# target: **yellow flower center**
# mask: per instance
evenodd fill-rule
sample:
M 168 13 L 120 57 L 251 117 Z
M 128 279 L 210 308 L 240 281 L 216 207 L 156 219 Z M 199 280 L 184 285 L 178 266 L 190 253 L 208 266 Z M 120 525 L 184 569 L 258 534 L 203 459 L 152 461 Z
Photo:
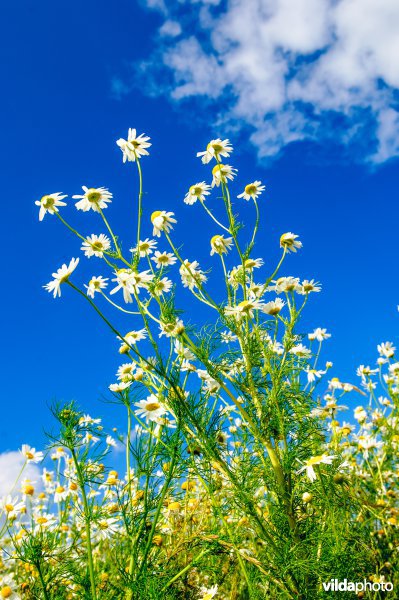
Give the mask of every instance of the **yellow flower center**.
M 37 519 L 37 523 L 40 525 L 46 524 L 48 521 L 49 520 L 45 517 L 38 517 Z
M 223 149 L 223 146 L 218 143 L 209 143 L 207 146 L 207 150 L 209 150 L 213 149 L 215 153 L 216 154 L 220 153 Z
M 151 402 L 146 404 L 146 410 L 149 411 L 154 411 L 160 408 L 160 404 L 156 402 Z
M 12 594 L 13 593 L 11 588 L 8 586 L 6 586 L 2 588 L 0 594 L 3 599 L 10 598 Z
M 151 222 L 154 223 L 154 220 L 162 214 L 162 211 L 154 211 L 151 215 Z
M 312 466 L 320 463 L 323 457 L 322 455 L 317 455 L 319 456 L 312 457 L 309 459 L 308 460 L 306 464 L 309 466 Z
M 93 250 L 99 251 L 103 251 L 104 247 L 101 241 L 96 241 L 91 244 Z
M 249 312 L 253 307 L 253 303 L 247 300 L 244 300 L 238 304 L 238 308 L 239 308 L 241 312 Z
M 101 193 L 96 190 L 97 189 L 91 188 L 90 188 L 87 193 L 87 198 L 89 202 L 94 203 L 98 203 L 98 202 L 101 198 Z
M 221 163 L 219 163 L 215 165 L 212 170 L 212 175 L 221 174 L 221 176 L 224 172 L 225 166 Z
M 246 185 L 244 190 L 246 194 L 251 195 L 255 194 L 258 190 L 257 186 L 253 183 L 251 184 Z
M 195 185 L 190 187 L 190 194 L 192 195 L 199 196 L 203 193 L 203 189 L 199 186 L 195 186 Z
M 32 452 L 28 451 L 25 455 L 27 459 L 32 460 L 34 458 L 34 454 Z
M 163 264 L 167 264 L 169 261 L 169 257 L 166 255 L 159 255 L 157 259 L 159 263 Z
M 41 202 L 44 208 L 49 209 L 53 207 L 55 203 L 55 199 L 48 195 L 46 195 L 41 198 Z
M 8 513 L 13 511 L 14 510 L 14 506 L 11 504 L 6 504 L 5 507 L 6 512 Z
M 56 493 L 60 494 L 64 492 L 65 492 L 65 488 L 62 486 L 58 486 L 56 489 Z
M 23 489 L 23 493 L 27 495 L 33 495 L 35 490 L 33 486 L 29 484 L 26 484 Z

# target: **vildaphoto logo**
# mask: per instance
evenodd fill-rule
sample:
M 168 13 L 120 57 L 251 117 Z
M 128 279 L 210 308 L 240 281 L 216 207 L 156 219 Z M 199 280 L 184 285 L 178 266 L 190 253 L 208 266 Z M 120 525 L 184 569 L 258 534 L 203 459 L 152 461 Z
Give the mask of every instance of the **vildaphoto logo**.
M 389 592 L 393 591 L 393 584 L 390 582 L 381 581 L 383 582 L 372 582 L 365 580 L 362 582 L 353 582 L 346 579 L 340 581 L 337 579 L 332 579 L 328 582 L 324 582 L 322 583 L 324 591 L 328 592 L 351 591 L 358 593 L 358 592 L 369 591 L 382 591 Z

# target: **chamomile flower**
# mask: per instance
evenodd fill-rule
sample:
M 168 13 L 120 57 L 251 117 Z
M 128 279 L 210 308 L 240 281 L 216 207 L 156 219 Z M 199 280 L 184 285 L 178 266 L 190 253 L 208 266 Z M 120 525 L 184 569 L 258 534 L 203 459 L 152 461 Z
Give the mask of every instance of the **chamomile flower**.
M 89 297 L 94 298 L 95 293 L 100 292 L 101 290 L 106 288 L 108 284 L 108 278 L 104 278 L 101 276 L 93 276 L 89 281 L 88 285 L 85 285 L 85 286 L 87 290 L 87 294 Z
M 58 193 L 54 193 L 52 194 L 45 195 L 39 200 L 35 201 L 35 205 L 40 206 L 39 215 L 39 220 L 42 221 L 46 213 L 54 214 L 58 211 L 58 207 L 62 206 L 66 206 L 66 203 L 61 201 L 68 196 Z
M 153 225 L 153 235 L 160 238 L 161 232 L 169 233 L 172 228 L 172 224 L 178 222 L 174 218 L 174 212 L 158 211 L 154 211 L 151 216 L 151 221 Z
M 297 344 L 289 350 L 290 353 L 301 358 L 307 358 L 311 355 L 311 351 L 302 344 Z
M 221 183 L 226 184 L 228 180 L 233 180 L 238 170 L 228 165 L 224 165 L 219 163 L 213 167 L 212 172 L 213 178 L 212 183 L 212 187 L 220 187 Z
M 165 251 L 163 252 L 155 251 L 154 256 L 150 259 L 155 262 L 156 266 L 158 269 L 175 264 L 177 260 L 173 253 L 170 253 Z
M 396 349 L 393 345 L 392 342 L 385 342 L 377 346 L 377 349 L 380 355 L 381 356 L 385 358 L 391 358 L 394 356 Z
M 280 247 L 284 248 L 288 252 L 295 252 L 302 247 L 302 243 L 297 239 L 299 236 L 290 232 L 288 232 L 283 234 L 280 238 Z
M 245 186 L 244 192 L 237 196 L 237 198 L 242 198 L 247 201 L 251 199 L 256 200 L 265 189 L 265 187 L 261 181 L 257 180 Z
M 38 451 L 37 452 L 35 448 L 33 448 L 26 444 L 23 444 L 21 449 L 20 451 L 23 456 L 28 463 L 32 462 L 33 463 L 38 463 L 42 461 L 44 457 L 44 456 L 43 452 Z
M 21 596 L 17 592 L 17 584 L 13 581 L 13 576 L 9 575 L 6 575 L 0 578 L 0 600 L 21 600 Z
M 129 161 L 133 162 L 137 159 L 143 156 L 148 156 L 149 154 L 147 150 L 152 144 L 149 143 L 150 138 L 144 134 L 137 135 L 137 130 L 129 127 L 128 134 L 128 139 L 126 140 L 122 138 L 118 139 L 116 143 L 117 143 L 123 154 L 123 162 Z
M 218 585 L 215 585 L 210 588 L 207 588 L 203 586 L 200 589 L 200 593 L 201 595 L 198 600 L 211 600 L 215 597 L 218 592 Z
M 320 342 L 321 342 L 331 337 L 331 334 L 327 333 L 327 329 L 318 327 L 313 332 L 308 334 L 308 339 L 312 341 L 312 340 L 316 340 Z
M 215 253 L 220 255 L 225 254 L 232 248 L 233 244 L 233 238 L 231 237 L 226 238 L 222 235 L 214 235 L 210 241 L 211 249 L 210 256 L 214 255 Z
M 184 202 L 189 205 L 193 205 L 198 200 L 202 202 L 205 201 L 205 196 L 209 195 L 210 193 L 211 186 L 207 184 L 203 181 L 204 182 L 197 183 L 191 186 L 184 199 Z
M 159 279 L 155 281 L 152 287 L 152 291 L 154 294 L 158 296 L 167 293 L 171 290 L 173 284 L 171 280 L 166 277 L 161 278 L 163 279 Z
M 136 367 L 134 363 L 125 363 L 118 368 L 117 374 L 117 378 L 122 381 L 131 381 Z
M 69 490 L 62 486 L 63 485 L 58 484 L 55 489 L 54 494 L 54 501 L 55 503 L 59 503 L 63 501 L 67 498 L 69 494 Z
M 297 290 L 299 294 L 304 295 L 306 295 L 312 292 L 320 292 L 321 290 L 321 286 L 317 281 L 316 283 L 313 279 L 311 280 L 303 280 L 299 289 Z
M 246 317 L 249 318 L 254 318 L 254 310 L 262 310 L 264 305 L 260 302 L 255 300 L 242 300 L 238 305 L 234 306 L 227 306 L 224 311 L 226 315 L 235 317 L 239 319 Z
M 108 203 L 110 203 L 113 196 L 111 192 L 106 188 L 102 187 L 96 188 L 89 188 L 83 185 L 82 187 L 84 194 L 82 195 L 74 195 L 72 199 L 77 199 L 79 200 L 75 205 L 77 209 L 86 212 L 92 210 L 95 212 L 100 212 L 100 208 L 101 209 L 107 208 Z
M 134 344 L 147 338 L 147 332 L 144 328 L 142 329 L 129 331 L 124 337 L 125 340 L 130 344 Z
M 133 248 L 130 249 L 130 253 L 131 252 L 135 254 L 139 251 L 139 256 L 142 258 L 151 254 L 154 249 L 155 249 L 157 245 L 157 241 L 147 238 L 143 241 L 139 240 L 138 249 L 137 246 Z
M 277 298 L 273 301 L 270 301 L 264 304 L 262 308 L 263 312 L 272 316 L 276 316 L 281 311 L 285 304 L 285 302 L 279 298 Z
M 274 285 L 269 288 L 268 289 L 277 293 L 286 292 L 284 293 L 291 292 L 297 292 L 301 289 L 300 286 L 299 279 L 291 276 L 287 277 L 283 277 L 279 278 L 274 282 L 273 281 Z
M 210 141 L 207 146 L 206 150 L 201 152 L 197 152 L 197 157 L 201 157 L 202 164 L 208 164 L 214 157 L 217 161 L 222 157 L 229 157 L 233 150 L 233 148 L 230 143 L 229 139 L 222 140 L 219 138 Z
M 44 286 L 43 286 L 48 292 L 53 293 L 54 299 L 56 296 L 61 297 L 61 284 L 66 282 L 70 276 L 76 268 L 79 262 L 79 258 L 72 258 L 69 265 L 64 264 L 54 273 L 52 275 L 54 279 Z
M 124 382 L 122 381 L 117 383 L 111 384 L 109 386 L 109 390 L 114 393 L 122 393 L 132 385 L 132 381 Z
M 196 260 L 191 262 L 186 259 L 180 267 L 179 270 L 183 286 L 188 287 L 191 291 L 196 287 L 200 287 L 202 283 L 206 282 L 207 278 L 203 271 L 199 268 L 199 264 Z
M 86 257 L 91 258 L 89 257 L 95 256 L 101 258 L 104 256 L 104 252 L 108 251 L 111 247 L 111 243 L 109 239 L 106 235 L 102 234 L 98 235 L 92 234 L 86 238 L 86 241 L 82 243 L 81 249 L 84 253 Z
M 334 455 L 329 455 L 324 454 L 316 456 L 310 458 L 304 462 L 304 466 L 300 468 L 297 472 L 298 474 L 306 470 L 307 476 L 311 482 L 316 481 L 316 475 L 314 467 L 321 464 L 331 465 L 333 460 L 337 457 Z
M 127 303 L 133 302 L 132 294 L 139 292 L 140 288 L 147 288 L 149 282 L 153 279 L 153 275 L 147 270 L 139 273 L 130 269 L 120 269 L 115 273 L 116 277 L 111 280 L 117 283 L 116 287 L 111 290 L 109 294 L 113 295 L 122 289 L 124 301 Z
M 327 371 L 312 369 L 308 366 L 305 371 L 307 378 L 308 383 L 312 383 L 317 379 L 321 378 L 326 372 Z
M 9 494 L 5 496 L 0 499 L 0 509 L 5 515 L 8 520 L 12 520 L 16 519 L 19 514 L 24 511 L 25 507 L 25 503 L 20 501 L 17 496 L 14 497 Z
M 151 421 L 156 422 L 158 418 L 166 413 L 166 409 L 162 406 L 157 397 L 153 394 L 152 394 L 145 399 L 144 399 L 134 404 L 139 410 L 136 410 L 136 414 L 140 417 L 144 417 L 147 422 Z

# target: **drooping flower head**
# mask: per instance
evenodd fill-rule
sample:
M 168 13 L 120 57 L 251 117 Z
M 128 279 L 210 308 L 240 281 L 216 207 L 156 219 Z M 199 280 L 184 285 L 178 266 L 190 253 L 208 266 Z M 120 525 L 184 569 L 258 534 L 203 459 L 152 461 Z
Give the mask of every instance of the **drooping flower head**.
M 172 228 L 172 224 L 178 222 L 174 218 L 174 212 L 158 211 L 154 211 L 151 216 L 151 221 L 153 225 L 153 235 L 159 238 L 162 231 L 168 233 Z
M 85 284 L 85 286 L 87 290 L 87 295 L 92 298 L 94 298 L 95 293 L 100 292 L 101 290 L 106 288 L 108 284 L 108 278 L 104 278 L 101 276 L 93 276 L 90 280 L 87 286 Z
M 302 242 L 301 242 L 297 239 L 299 236 L 290 232 L 288 232 L 283 234 L 280 238 L 280 247 L 284 248 L 287 252 L 295 252 L 302 247 Z
M 233 245 L 233 237 L 226 238 L 222 235 L 215 235 L 210 239 L 211 250 L 210 254 L 211 256 L 216 253 L 220 255 L 226 253 L 230 250 Z
M 52 275 L 54 279 L 44 286 L 43 287 L 49 292 L 53 292 L 54 299 L 58 294 L 59 298 L 61 295 L 61 284 L 66 282 L 69 278 L 72 273 L 76 268 L 79 262 L 79 258 L 72 258 L 69 265 L 64 264 L 54 273 Z
M 226 184 L 228 179 L 233 180 L 238 170 L 228 165 L 226 165 L 219 163 L 213 167 L 212 172 L 213 178 L 212 183 L 212 187 L 218 187 L 221 183 Z

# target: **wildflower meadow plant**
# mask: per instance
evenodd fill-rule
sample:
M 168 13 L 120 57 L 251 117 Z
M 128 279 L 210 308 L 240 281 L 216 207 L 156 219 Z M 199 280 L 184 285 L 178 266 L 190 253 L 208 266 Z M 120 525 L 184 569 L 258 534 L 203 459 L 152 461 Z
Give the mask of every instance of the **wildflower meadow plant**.
M 100 420 L 84 413 L 73 403 L 52 407 L 56 426 L 45 454 L 24 444 L 21 451 L 25 462 L 43 463 L 41 482 L 19 478 L 10 493 L 0 500 L 2 547 L 0 598 L 101 599 L 311 599 L 328 597 L 322 583 L 335 579 L 399 585 L 398 423 L 399 367 L 392 342 L 379 345 L 377 367 L 359 366 L 359 386 L 330 377 L 331 362 L 320 363 L 323 344 L 331 335 L 321 326 L 305 336 L 298 324 L 311 295 L 321 292 L 320 282 L 280 274 L 289 254 L 302 251 L 300 236 L 288 231 L 279 237 L 281 256 L 272 269 L 255 252 L 266 188 L 260 180 L 240 185 L 232 198 L 238 170 L 229 164 L 234 149 L 229 140 L 214 139 L 198 155 L 208 172 L 206 180 L 193 184 L 181 199 L 193 211 L 204 210 L 209 218 L 209 264 L 201 266 L 196 258 L 187 255 L 173 234 L 178 218 L 162 201 L 148 217 L 143 202 L 143 163 L 149 158 L 150 138 L 130 128 L 126 139 L 117 140 L 126 168 L 136 168 L 138 181 L 136 232 L 125 250 L 108 217 L 116 202 L 108 188 L 82 186 L 82 192 L 73 196 L 77 211 L 96 213 L 104 232 L 81 233 L 81 226 L 69 223 L 67 195 L 59 193 L 46 194 L 37 202 L 40 218 L 57 220 L 79 239 L 82 255 L 54 271 L 52 280 L 43 287 L 58 300 L 68 286 L 75 291 L 109 329 L 122 361 L 109 388 L 111 399 L 126 415 L 126 432 L 106 431 Z M 353 393 L 360 399 L 352 420 L 340 420 L 337 413 L 347 410 L 342 398 Z M 248 235 L 236 215 L 237 209 L 253 204 L 254 224 Z M 94 262 L 93 276 L 79 284 L 79 261 Z M 123 473 L 113 466 L 115 446 L 124 449 Z M 206 307 L 208 323 L 196 323 L 196 302 Z M 214 208 L 216 201 L 225 207 L 223 216 Z M 379 598 L 375 590 L 365 597 Z

